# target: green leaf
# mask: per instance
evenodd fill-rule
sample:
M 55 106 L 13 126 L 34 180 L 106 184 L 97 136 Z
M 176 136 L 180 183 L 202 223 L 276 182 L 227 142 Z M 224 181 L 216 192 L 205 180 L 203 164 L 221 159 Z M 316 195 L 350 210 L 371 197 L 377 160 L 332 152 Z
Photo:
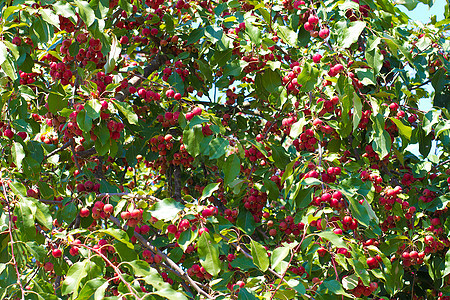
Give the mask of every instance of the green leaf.
M 31 209 L 27 204 L 27 203 L 21 201 L 17 207 L 16 205 L 16 212 L 17 220 L 16 224 L 22 234 L 27 237 L 27 239 L 31 241 L 35 239 L 36 235 L 36 230 L 34 222 L 34 215 Z
M 300 118 L 297 122 L 292 125 L 291 128 L 289 135 L 292 139 L 296 139 L 303 131 L 303 127 L 308 123 L 305 118 Z
M 302 91 L 306 92 L 310 92 L 314 87 L 318 80 L 319 76 L 320 73 L 318 69 L 305 62 L 305 63 L 301 72 L 298 76 L 297 80 L 298 84 L 302 85 L 301 90 Z
M 210 183 L 212 184 L 208 184 L 203 190 L 201 198 L 200 197 L 199 201 L 209 198 L 211 195 L 212 197 L 213 192 L 219 189 L 220 185 L 220 183 Z
M 389 118 L 395 123 L 398 129 L 401 136 L 407 140 L 410 141 L 412 133 L 412 129 L 410 126 L 404 125 L 402 121 L 393 117 Z
M 76 206 L 73 202 L 72 202 L 67 205 L 65 205 L 61 211 L 61 216 L 65 222 L 66 221 L 69 224 L 75 219 L 78 213 L 78 210 Z
M 22 167 L 22 162 L 25 157 L 25 152 L 23 147 L 22 144 L 18 143 L 19 142 L 14 142 L 11 151 L 12 149 L 12 153 L 14 164 L 18 167 L 16 168 L 21 169 Z
M 210 236 L 208 232 L 203 232 L 199 239 L 197 244 L 200 261 L 201 265 L 204 267 L 207 272 L 214 276 L 216 276 L 220 273 L 221 269 L 221 265 L 219 257 L 219 252 L 217 246 L 214 242 Z
M 210 149 L 210 159 L 217 159 L 225 155 L 229 145 L 229 141 L 227 139 L 221 138 L 214 138 L 210 143 L 209 145 Z
M 3 42 L 0 41 L 0 65 L 3 64 L 3 63 L 6 59 L 8 55 L 8 51 L 7 51 L 8 49 Z
M 350 26 L 346 28 L 339 34 L 340 42 L 340 46 L 344 48 L 348 48 L 354 43 L 357 41 L 360 35 L 365 28 L 366 26 L 366 22 L 362 21 L 354 21 L 349 24 Z
M 114 34 L 111 39 L 111 49 L 107 56 L 105 66 L 104 64 L 105 73 L 109 73 L 113 71 L 120 56 L 121 50 L 121 46 L 116 36 Z
M 102 300 L 106 297 L 104 297 L 107 287 L 108 289 L 109 283 L 109 282 L 106 282 L 96 290 L 94 294 L 94 300 Z
M 342 279 L 342 284 L 345 290 L 351 290 L 358 286 L 358 276 L 355 274 L 351 274 Z
M 265 89 L 270 93 L 275 93 L 277 92 L 279 87 L 282 85 L 281 80 L 279 73 L 270 69 L 266 69 L 263 74 L 262 78 L 262 82 Z
M 269 259 L 267 253 L 267 252 L 263 246 L 253 240 L 251 240 L 251 256 L 252 254 L 254 264 L 261 270 L 264 272 L 268 269 L 269 265 Z
M 230 184 L 239 174 L 241 169 L 240 168 L 240 160 L 237 154 L 231 154 L 227 159 L 223 165 L 222 169 L 224 173 L 224 186 L 226 186 Z
M 276 167 L 282 170 L 284 170 L 291 160 L 285 149 L 280 145 L 275 145 L 275 144 L 271 146 L 272 151 L 272 155 Z
M 294 31 L 286 26 L 278 25 L 277 28 L 277 33 L 278 35 L 284 42 L 293 47 L 296 47 L 298 38 L 298 34 Z
M 2 70 L 11 80 L 15 81 L 17 78 L 17 72 L 15 62 L 9 57 L 7 57 L 5 61 L 1 64 L 0 63 L 1 68 L 1 72 Z
M 118 110 L 123 114 L 130 124 L 137 125 L 138 123 L 138 117 L 137 115 L 133 110 L 130 104 L 126 102 L 121 102 L 114 100 L 112 100 L 112 101 Z
M 241 209 L 237 218 L 236 224 L 248 234 L 252 234 L 256 228 L 256 223 L 255 221 L 252 213 L 245 209 Z
M 202 131 L 202 126 L 200 125 L 196 125 L 191 128 L 190 129 L 188 125 L 183 132 L 183 142 L 186 148 L 186 150 L 190 155 L 194 157 L 198 156 L 201 152 L 200 150 L 201 142 L 203 141 L 204 137 Z
M 76 298 L 78 294 L 78 290 L 80 285 L 81 280 L 85 277 L 86 277 L 87 273 L 85 269 L 86 265 L 89 261 L 88 259 L 84 260 L 84 261 L 73 264 L 68 271 L 66 276 L 62 284 L 62 286 L 61 291 L 63 296 L 66 295 L 73 293 L 73 298 Z
M 335 247 L 342 248 L 347 248 L 347 246 L 343 239 L 331 231 L 325 231 L 315 234 L 318 236 L 326 239 L 332 243 Z
M 96 232 L 108 234 L 109 235 L 116 239 L 118 241 L 123 243 L 129 247 L 127 248 L 134 249 L 134 245 L 129 241 L 129 238 L 126 232 L 120 229 L 113 228 L 110 228 L 106 229 L 101 229 Z
M 239 291 L 237 300 L 255 300 L 260 299 L 256 297 L 252 291 L 247 288 L 243 288 Z
M 252 43 L 253 43 L 258 46 L 261 44 L 261 31 L 258 27 L 253 25 L 253 23 L 255 19 L 250 17 L 246 18 L 245 19 L 245 31 L 249 37 Z
M 62 16 L 66 18 L 74 18 L 76 13 L 72 6 L 70 4 L 63 0 L 64 1 L 58 1 L 51 5 L 57 14 Z
M 94 296 L 97 290 L 98 289 L 107 282 L 105 279 L 101 278 L 95 278 L 86 282 L 80 292 L 77 298 L 79 300 L 87 300 Z
M 205 30 L 202 26 L 201 28 L 199 28 L 192 30 L 187 39 L 187 44 L 193 44 L 197 42 L 204 36 Z
M 374 71 L 374 75 L 377 75 L 380 71 L 382 67 L 384 59 L 384 57 L 381 53 L 380 49 L 378 47 L 370 51 L 366 51 L 365 53 L 365 57 L 369 65 Z
M 282 246 L 284 247 L 279 247 L 274 250 L 270 258 L 271 260 L 271 265 L 274 270 L 279 264 L 282 261 L 287 257 L 290 251 L 290 248 L 286 246 Z
M 48 105 L 49 111 L 55 114 L 64 108 L 67 108 L 68 104 L 68 100 L 63 98 L 65 97 L 59 93 L 51 92 L 48 94 Z
M 151 214 L 158 219 L 164 220 L 167 221 L 172 220 L 178 213 L 184 209 L 184 205 L 171 198 L 166 198 L 165 200 L 159 201 L 154 204 L 150 210 Z
M 52 215 L 50 212 L 49 207 L 45 204 L 33 198 L 27 198 L 34 204 L 35 208 L 35 217 L 38 222 L 42 225 L 49 229 L 52 228 Z
M 90 27 L 94 22 L 96 20 L 95 13 L 91 7 L 90 8 L 89 2 L 85 1 L 76 0 L 73 2 L 75 2 L 79 12 L 79 14 L 82 20 L 83 20 L 87 27 Z
M 442 278 L 443 278 L 449 274 L 450 274 L 450 250 L 448 250 L 445 255 L 445 267 L 441 274 Z
M 87 114 L 85 110 L 81 110 L 77 115 L 77 116 L 76 120 L 79 127 L 84 133 L 88 133 L 91 131 L 92 127 L 92 118 L 90 118 Z
M 373 149 L 380 157 L 382 160 L 386 155 L 390 153 L 391 149 L 391 139 L 389 134 L 384 128 L 385 125 L 384 118 L 380 113 L 376 115 L 372 115 L 371 118 L 373 122 L 373 141 L 372 145 Z
M 216 43 L 222 39 L 223 33 L 223 29 L 215 25 L 214 26 L 208 25 L 205 29 L 204 34 L 212 43 Z

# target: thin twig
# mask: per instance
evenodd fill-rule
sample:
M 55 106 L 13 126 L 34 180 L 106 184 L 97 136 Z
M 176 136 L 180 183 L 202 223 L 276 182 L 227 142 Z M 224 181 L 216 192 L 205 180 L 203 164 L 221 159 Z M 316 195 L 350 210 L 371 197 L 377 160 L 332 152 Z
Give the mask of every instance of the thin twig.
M 180 274 L 179 276 L 185 280 L 200 294 L 205 297 L 209 299 L 213 299 L 213 297 L 200 288 L 199 284 L 192 279 L 189 275 L 165 254 L 160 251 L 160 249 L 152 245 L 148 240 L 138 233 L 134 232 L 134 235 L 139 242 L 145 247 L 152 251 L 154 253 L 159 255 L 169 266 L 171 268 L 175 270 Z M 109 219 L 117 226 L 122 228 L 120 222 L 116 217 L 110 216 Z
M 115 272 L 119 278 L 124 284 L 128 289 L 133 296 L 134 298 L 140 300 L 141 298 L 137 295 L 137 291 L 123 278 L 122 273 L 119 268 L 110 261 L 106 256 L 101 253 L 100 249 L 95 249 L 84 244 L 75 244 L 73 245 L 79 247 L 81 246 L 95 253 L 101 257 L 111 268 L 113 268 Z
M 21 275 L 19 271 L 17 262 L 15 257 L 14 248 L 14 241 L 12 233 L 13 227 L 12 215 L 11 206 L 7 196 L 6 189 L 4 181 L 2 174 L 0 174 L 0 179 L 2 183 L 4 198 L 5 196 L 5 201 L 8 207 L 8 211 L 9 219 L 8 223 L 9 229 L 9 234 L 11 242 L 10 244 L 11 250 L 12 263 L 13 263 L 16 273 L 18 285 L 19 285 L 21 292 L 21 300 L 25 300 L 25 296 L 24 298 L 25 293 L 20 277 Z
M 58 153 L 59 152 L 64 150 L 69 147 L 73 144 L 73 139 L 71 139 L 62 146 L 61 147 L 54 150 L 44 157 L 43 161 L 44 161 L 50 157 Z

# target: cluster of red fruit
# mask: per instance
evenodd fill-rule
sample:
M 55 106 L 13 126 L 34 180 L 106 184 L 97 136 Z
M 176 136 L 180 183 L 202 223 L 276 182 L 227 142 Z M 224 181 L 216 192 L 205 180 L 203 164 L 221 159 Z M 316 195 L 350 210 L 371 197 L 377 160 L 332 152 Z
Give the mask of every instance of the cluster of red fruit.
M 149 140 L 149 145 L 152 152 L 158 152 L 160 156 L 164 156 L 167 154 L 167 150 L 171 150 L 173 148 L 173 144 L 172 141 L 173 137 L 171 134 L 167 134 L 164 136 L 160 135 L 153 137 Z
M 332 193 L 333 194 L 327 192 L 323 193 L 320 197 L 314 197 L 312 203 L 312 204 L 317 206 L 321 206 L 322 202 L 327 204 L 331 207 L 336 209 L 345 207 L 345 201 L 342 196 L 342 194 L 340 191 L 336 191 Z
M 412 265 L 419 265 L 423 264 L 425 255 L 426 255 L 425 252 L 418 252 L 415 250 L 413 250 L 409 252 L 408 251 L 404 251 L 401 255 L 402 263 L 404 267 L 408 267 Z M 400 252 L 404 249 L 406 245 L 403 245 L 399 250 L 398 252 Z
M 311 152 L 315 152 L 316 148 L 317 140 L 314 135 L 314 131 L 311 129 L 306 129 L 300 134 L 299 138 L 294 140 L 293 143 L 294 146 L 298 152 L 305 150 Z
M 99 95 L 105 91 L 107 86 L 113 82 L 113 77 L 112 75 L 108 75 L 101 71 L 100 70 L 97 74 L 92 77 L 91 82 L 95 83 L 97 85 L 97 89 L 98 95 Z
M 374 173 L 370 173 L 365 170 L 363 170 L 362 172 L 361 170 L 360 177 L 362 181 L 365 181 L 370 180 L 374 185 L 375 190 L 378 194 L 379 193 L 382 191 L 382 186 L 380 185 L 383 181 L 382 177 Z
M 378 287 L 378 283 L 376 282 L 372 282 L 368 285 L 370 286 L 366 286 L 362 283 L 361 279 L 359 279 L 358 284 L 355 288 L 350 291 L 355 297 L 359 297 L 364 296 L 368 297 L 369 296 L 374 292 L 376 291 Z
M 137 92 L 139 97 L 147 102 L 155 101 L 159 101 L 161 99 L 161 95 L 158 93 L 151 90 L 147 90 L 144 88 L 141 87 L 137 89 Z M 133 90 L 130 90 L 130 94 L 132 91 Z M 132 88 L 131 86 L 130 89 Z
M 125 211 L 121 212 L 121 215 L 120 215 L 122 219 L 127 221 L 126 225 L 127 224 L 130 227 L 134 227 L 142 221 L 143 213 L 143 209 L 134 209 L 131 211 Z
M 154 255 L 150 250 L 146 249 L 145 249 L 142 254 L 142 255 L 144 259 L 147 263 L 151 264 L 156 263 L 154 264 L 159 264 L 162 260 L 161 256 L 157 254 Z
M 420 195 L 419 200 L 423 201 L 424 203 L 428 203 L 432 201 L 436 198 L 436 192 L 431 191 L 428 189 L 424 189 L 421 196 Z
M 161 123 L 164 128 L 165 128 L 176 125 L 178 124 L 178 120 L 180 113 L 181 112 L 178 111 L 174 112 L 167 112 L 163 115 L 158 115 L 156 119 L 157 121 Z
M 262 215 L 262 211 L 263 209 L 266 205 L 268 196 L 267 193 L 259 191 L 255 188 L 251 188 L 243 198 L 242 200 L 244 203 L 244 207 L 252 213 L 254 218 L 256 222 L 260 222 L 260 219 Z
M 95 184 L 91 181 L 88 180 L 83 183 L 78 183 L 76 187 L 77 192 L 80 193 L 84 192 L 88 193 L 93 192 L 98 192 L 100 188 L 100 184 L 99 183 L 95 183 Z
M 69 84 L 71 80 L 73 75 L 71 70 L 67 67 L 65 63 L 61 62 L 57 63 L 56 62 L 52 62 L 51 64 L 50 62 L 50 76 L 51 76 L 53 80 L 61 80 L 61 85 L 65 85 Z
M 199 107 L 194 107 L 191 112 L 187 112 L 185 116 L 187 121 L 188 121 L 192 120 L 194 116 L 200 116 L 202 112 L 202 109 Z
M 385 207 L 388 211 L 392 209 L 395 202 L 399 203 L 402 207 L 402 209 L 408 209 L 410 204 L 406 201 L 401 200 L 403 199 L 398 198 L 398 195 L 402 193 L 402 189 L 400 186 L 396 186 L 394 189 L 387 187 L 384 192 L 384 193 L 379 199 L 379 204 Z M 411 206 L 411 213 L 415 213 L 415 207 L 413 210 Z M 406 219 L 411 219 L 411 217 L 408 218 L 405 214 Z
M 36 73 L 32 72 L 33 73 L 26 73 L 20 70 L 19 69 L 20 80 L 20 84 L 23 85 L 30 85 L 34 83 L 35 81 L 35 77 L 36 77 L 40 74 Z
M 224 212 L 224 218 L 228 220 L 229 222 L 233 223 L 235 222 L 239 212 L 237 211 L 239 210 L 232 210 L 227 208 Z
M 110 203 L 106 204 L 101 201 L 96 201 L 92 210 L 92 216 L 94 220 L 100 219 L 104 219 L 108 218 L 112 214 L 114 209 L 113 205 L 109 204 Z M 81 217 L 85 217 L 89 216 L 90 212 L 88 208 L 82 208 L 80 211 L 80 215 Z
M 255 162 L 259 159 L 261 159 L 265 160 L 265 158 L 264 154 L 260 151 L 253 145 L 250 148 L 245 150 L 244 153 L 245 157 L 247 157 L 251 162 Z
M 297 223 L 294 222 L 294 218 L 289 215 L 285 217 L 285 219 L 280 222 L 279 226 L 278 226 L 280 231 L 284 233 L 287 237 L 290 235 L 298 236 L 300 235 L 302 230 L 304 229 L 305 225 L 303 222 Z M 269 235 L 274 236 L 275 236 L 277 232 L 275 228 L 273 228 L 269 230 Z M 267 224 L 269 228 L 273 226 L 273 221 L 269 220 Z
M 212 275 L 207 272 L 204 267 L 197 264 L 194 264 L 192 267 L 187 270 L 188 275 L 197 277 L 200 280 L 205 280 L 203 279 L 210 280 L 212 277 Z

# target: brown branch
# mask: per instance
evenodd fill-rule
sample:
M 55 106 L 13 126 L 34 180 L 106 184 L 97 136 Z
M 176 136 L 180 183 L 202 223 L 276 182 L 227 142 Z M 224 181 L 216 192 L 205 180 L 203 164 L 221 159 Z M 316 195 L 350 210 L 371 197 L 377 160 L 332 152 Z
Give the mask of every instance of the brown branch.
M 122 273 L 119 268 L 110 261 L 106 256 L 101 253 L 101 251 L 90 247 L 84 244 L 75 244 L 73 245 L 78 247 L 81 246 L 95 253 L 101 257 L 111 268 L 113 268 L 118 277 L 128 289 L 135 299 L 139 300 L 142 299 L 137 294 L 136 290 L 123 278 Z
M 192 279 L 189 275 L 165 254 L 160 251 L 160 249 L 154 246 L 144 237 L 138 233 L 134 232 L 134 235 L 139 242 L 146 248 L 150 249 L 154 253 L 159 255 L 170 268 L 177 271 L 179 273 L 179 277 L 183 279 L 189 283 L 198 293 L 205 297 L 209 299 L 213 299 L 213 297 L 200 288 L 199 284 Z M 110 216 L 109 218 L 114 224 L 120 228 L 122 228 L 120 222 L 116 217 Z
M 174 166 L 173 176 L 174 178 L 174 185 L 173 183 L 174 189 L 174 199 L 178 202 L 182 202 L 181 189 L 181 180 L 180 178 L 181 174 L 180 166 Z
M 54 150 L 44 157 L 44 161 L 45 160 L 61 151 L 62 151 L 69 147 L 73 144 L 73 139 L 71 139 L 63 145 L 61 147 Z
M 157 54 L 151 62 L 144 69 L 144 74 L 142 75 L 134 75 L 128 81 L 129 86 L 133 86 L 135 87 L 141 84 L 144 80 L 144 78 L 148 78 L 151 74 L 157 70 L 162 66 L 163 66 L 168 58 L 166 55 L 161 54 Z M 129 89 L 125 89 L 120 91 L 115 95 L 115 99 L 118 101 L 124 101 L 130 94 Z
M 5 181 L 1 175 L 2 186 L 3 188 L 3 192 L 8 209 L 8 214 L 9 218 L 8 222 L 10 241 L 11 254 L 12 262 L 14 266 L 16 273 L 17 278 L 17 282 L 20 288 L 21 294 L 21 300 L 25 300 L 25 296 L 24 298 L 25 293 L 20 277 L 20 273 L 17 262 L 15 257 L 14 246 L 14 241 L 12 233 L 13 227 L 12 214 L 10 202 L 8 200 L 7 194 L 6 192 Z
M 95 147 L 93 147 L 87 150 L 75 152 L 75 155 L 80 158 L 87 158 L 97 153 Z

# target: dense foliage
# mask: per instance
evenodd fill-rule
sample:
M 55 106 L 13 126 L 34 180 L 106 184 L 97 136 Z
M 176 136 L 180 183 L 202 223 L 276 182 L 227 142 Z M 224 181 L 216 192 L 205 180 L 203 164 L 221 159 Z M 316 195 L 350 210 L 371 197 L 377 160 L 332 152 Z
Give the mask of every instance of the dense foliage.
M 239 0 L 172 1 L 156 0 L 48 0 L 36 1 L 6 0 L 0 2 L 0 107 L 1 121 L 0 299 L 368 299 L 450 299 L 450 191 L 450 118 L 449 5 L 445 7 L 444 20 L 424 24 L 411 20 L 398 6 L 411 10 L 420 2 L 432 6 L 433 0 L 391 1 L 387 0 L 267 1 Z M 422 112 L 417 103 L 431 97 L 436 108 Z

